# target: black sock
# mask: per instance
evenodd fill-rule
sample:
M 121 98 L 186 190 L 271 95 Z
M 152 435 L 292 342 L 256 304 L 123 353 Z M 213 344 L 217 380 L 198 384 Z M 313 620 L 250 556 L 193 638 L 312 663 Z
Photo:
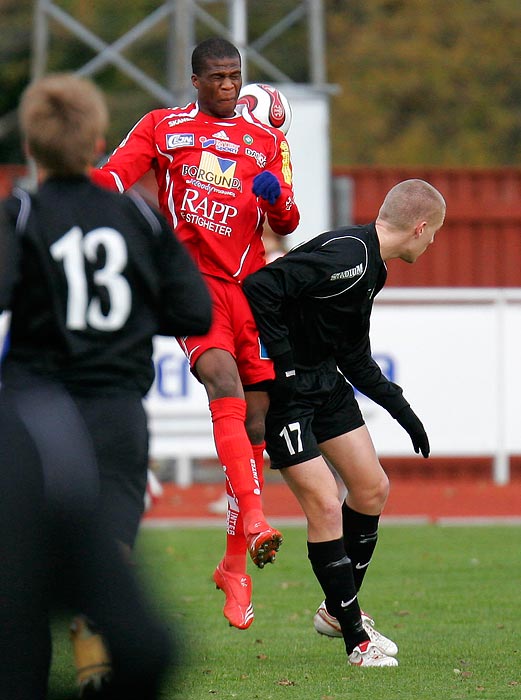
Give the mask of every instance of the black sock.
M 339 539 L 325 542 L 313 543 L 308 542 L 308 556 L 316 577 L 320 584 L 325 595 L 327 609 L 329 613 L 338 619 L 342 630 L 347 653 L 350 654 L 356 645 L 368 639 L 361 622 L 360 609 L 357 598 L 351 563 L 345 553 L 343 539 Z
M 352 509 L 344 502 L 342 506 L 343 536 L 346 553 L 351 560 L 355 587 L 357 592 L 360 590 L 363 580 L 377 543 L 378 535 L 378 531 L 379 515 L 368 515 L 356 512 Z

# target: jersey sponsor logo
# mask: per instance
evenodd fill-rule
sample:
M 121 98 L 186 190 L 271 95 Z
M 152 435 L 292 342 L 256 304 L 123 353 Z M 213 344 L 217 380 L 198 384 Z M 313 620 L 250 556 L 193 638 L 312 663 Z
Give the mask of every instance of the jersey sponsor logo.
M 217 150 L 230 153 L 237 154 L 239 151 L 239 145 L 231 143 L 227 141 L 223 141 L 218 139 L 214 137 L 210 138 L 204 136 L 200 136 L 199 140 L 203 148 L 208 148 L 214 146 Z
M 215 138 L 220 139 L 229 140 L 229 138 L 227 134 L 224 130 L 221 130 L 212 135 Z
M 189 117 L 183 117 L 185 118 L 181 118 L 173 120 L 168 122 L 168 126 L 171 128 L 178 125 L 193 120 Z
M 231 220 L 237 216 L 238 212 L 237 208 L 228 204 L 213 200 L 194 189 L 187 189 L 184 194 L 180 212 L 183 219 L 198 226 L 221 235 L 230 237 L 232 233 Z
M 260 168 L 264 168 L 266 164 L 267 160 L 266 155 L 263 154 L 251 148 L 247 147 L 245 149 L 245 154 L 255 159 L 257 163 Z
M 178 134 L 166 134 L 166 149 L 169 150 L 178 148 L 183 147 L 193 147 L 195 143 L 195 138 L 193 133 L 182 133 Z
M 290 186 L 292 182 L 292 173 L 290 163 L 290 156 L 289 147 L 286 141 L 282 141 L 280 145 L 281 154 L 282 158 L 282 172 L 285 182 Z
M 332 274 L 329 281 L 333 281 L 341 279 L 350 279 L 358 276 L 362 274 L 363 270 L 363 264 L 361 263 L 354 267 L 344 271 Z
M 235 177 L 236 161 L 219 157 L 209 152 L 203 152 L 200 161 L 199 165 L 184 165 L 182 169 L 182 174 L 203 182 L 228 189 L 234 189 L 241 190 L 241 181 Z
M 204 183 L 194 179 L 188 179 L 186 182 L 187 185 L 191 185 L 205 191 L 209 194 L 215 193 L 223 196 L 235 198 L 238 194 L 234 191 L 221 189 L 214 186 L 208 183 Z

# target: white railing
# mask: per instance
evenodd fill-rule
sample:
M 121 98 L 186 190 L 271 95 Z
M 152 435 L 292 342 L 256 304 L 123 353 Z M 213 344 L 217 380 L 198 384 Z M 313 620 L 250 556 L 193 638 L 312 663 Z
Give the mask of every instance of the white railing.
M 512 454 L 521 454 L 521 429 L 518 399 L 521 395 L 521 380 L 518 376 L 518 356 L 521 345 L 521 289 L 387 288 L 378 296 L 373 313 L 371 334 L 373 353 L 388 374 L 404 388 L 404 393 L 426 426 L 430 438 L 433 456 L 456 457 L 489 456 L 493 459 L 493 480 L 499 484 L 507 483 L 510 477 L 509 460 Z M 183 485 L 191 484 L 193 459 L 215 457 L 207 400 L 204 390 L 189 374 L 183 357 L 174 341 L 159 338 L 156 348 L 156 364 L 162 367 L 159 385 L 154 387 L 147 402 L 150 416 L 152 454 L 157 457 L 171 457 L 177 463 L 176 480 Z M 379 453 L 383 456 L 414 456 L 408 436 L 385 411 L 360 395 L 359 401 Z
M 521 375 L 519 358 L 521 347 L 521 288 L 386 288 L 377 298 L 373 311 L 371 333 L 373 354 L 388 375 L 403 387 L 405 395 L 424 423 L 429 435 L 433 457 L 491 457 L 493 461 L 493 479 L 498 485 L 510 481 L 510 457 L 521 454 Z M 192 483 L 194 459 L 216 457 L 207 398 L 204 389 L 190 374 L 184 357 L 174 339 L 157 338 L 154 355 L 157 378 L 145 403 L 149 417 L 151 440 L 151 457 L 158 459 L 171 459 L 175 465 L 175 481 L 185 487 Z M 384 456 L 414 457 L 409 438 L 384 410 L 360 395 L 359 401 L 379 454 Z M 0 333 L 4 321 L 0 316 Z
M 498 484 L 506 484 L 510 478 L 510 456 L 521 453 L 521 382 L 519 370 L 519 356 L 521 345 L 521 288 L 386 288 L 378 297 L 373 315 L 372 334 L 374 351 L 376 342 L 400 348 L 400 363 L 413 366 L 404 368 L 403 375 L 414 374 L 410 383 L 407 375 L 396 380 L 403 385 L 407 396 L 412 385 L 425 409 L 426 424 L 433 426 L 433 453 L 458 456 L 491 455 L 493 459 L 493 479 Z M 425 364 L 432 375 L 427 381 L 431 387 L 433 403 L 429 403 L 429 395 L 421 388 L 425 383 Z M 423 370 L 419 354 L 425 353 Z

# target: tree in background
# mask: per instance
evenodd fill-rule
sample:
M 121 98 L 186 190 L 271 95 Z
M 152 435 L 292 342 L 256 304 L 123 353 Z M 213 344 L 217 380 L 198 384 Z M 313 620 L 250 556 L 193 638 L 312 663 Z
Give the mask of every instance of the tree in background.
M 19 98 L 28 81 L 30 72 L 30 46 L 32 35 L 32 9 L 29 3 L 25 4 L 15 0 L 0 0 L 0 15 L 1 19 L 0 44 L 1 87 L 0 94 L 0 162 L 23 163 L 24 159 L 21 149 L 17 128 L 17 117 L 16 110 Z
M 518 75 L 521 62 L 521 2 L 513 0 L 324 0 L 327 36 L 328 81 L 339 86 L 339 93 L 331 97 L 331 152 L 333 165 L 410 165 L 483 166 L 518 165 L 521 148 L 521 82 Z M 2 90 L 0 94 L 0 162 L 23 162 L 18 135 L 12 128 L 19 96 L 30 78 L 33 3 L 21 3 L 17 0 L 0 0 L 0 59 L 2 67 Z M 55 0 L 57 4 L 110 44 L 161 4 L 151 0 L 134 0 L 123 8 L 112 0 Z M 107 67 L 94 77 L 107 96 L 112 118 L 107 144 L 111 150 L 141 115 L 160 104 L 114 68 Z M 305 22 L 299 22 L 262 52 L 296 82 L 307 82 L 309 77 L 303 49 L 307 42 Z M 163 85 L 165 80 L 168 26 L 165 21 L 125 52 L 126 57 Z M 94 55 L 84 44 L 54 25 L 47 70 L 75 70 Z M 248 4 L 250 40 L 254 40 L 299 4 L 293 0 L 251 0 Z M 204 7 L 225 23 L 227 3 L 218 1 Z M 249 81 L 270 80 L 252 65 Z
M 521 144 L 521 82 L 518 75 L 521 62 L 521 3 L 517 0 L 388 0 L 326 0 L 328 41 L 328 79 L 342 87 L 342 93 L 332 99 L 332 160 L 335 165 L 369 164 L 400 165 L 487 166 L 518 164 Z

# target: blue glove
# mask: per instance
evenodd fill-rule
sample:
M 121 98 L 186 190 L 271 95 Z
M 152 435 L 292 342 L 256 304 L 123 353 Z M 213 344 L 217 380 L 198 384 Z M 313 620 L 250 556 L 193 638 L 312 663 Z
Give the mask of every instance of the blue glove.
M 264 171 L 256 176 L 253 181 L 252 191 L 255 195 L 268 201 L 270 205 L 274 204 L 280 195 L 281 191 L 280 183 L 275 175 L 269 171 Z

